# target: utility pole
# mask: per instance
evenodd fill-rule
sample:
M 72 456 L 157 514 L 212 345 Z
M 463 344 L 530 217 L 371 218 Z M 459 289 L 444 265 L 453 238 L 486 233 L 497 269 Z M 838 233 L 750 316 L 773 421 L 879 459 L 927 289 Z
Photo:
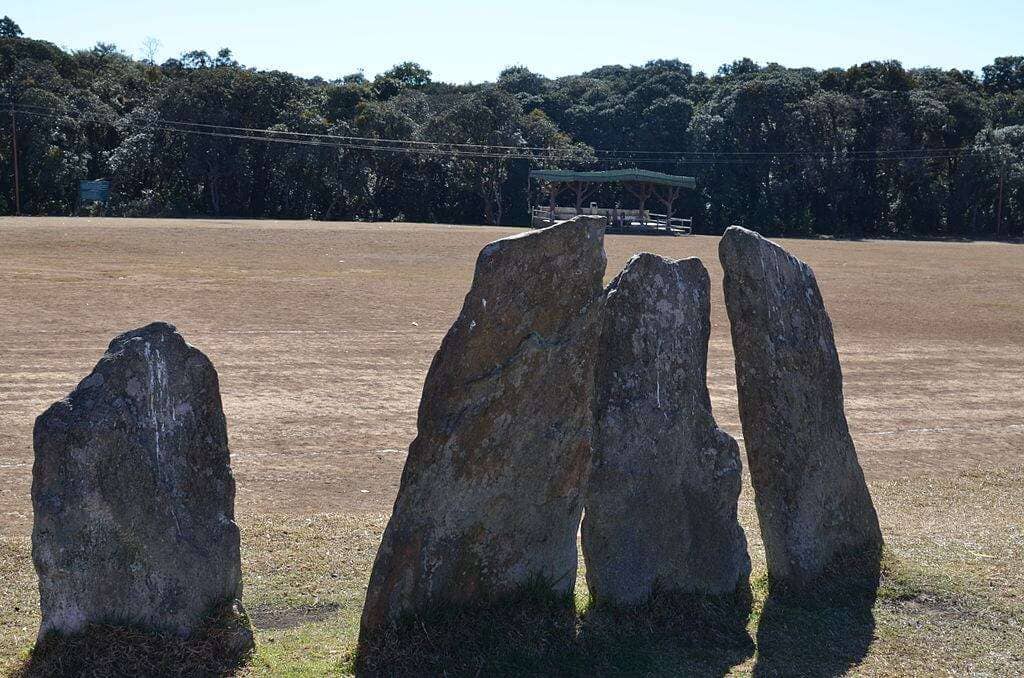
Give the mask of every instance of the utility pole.
M 15 216 L 20 216 L 20 196 L 19 173 L 16 120 L 13 105 L 10 110 L 11 115 L 13 154 L 14 184 L 15 210 Z
M 1004 163 L 1001 169 L 1000 173 L 998 191 L 997 221 L 996 236 L 998 238 L 1002 236 L 1003 207 L 1004 186 L 1006 171 L 1006 163 Z

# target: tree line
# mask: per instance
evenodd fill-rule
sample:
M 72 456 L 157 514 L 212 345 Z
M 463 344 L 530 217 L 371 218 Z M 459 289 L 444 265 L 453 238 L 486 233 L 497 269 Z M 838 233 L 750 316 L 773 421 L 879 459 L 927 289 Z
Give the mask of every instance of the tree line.
M 25 36 L 7 16 L 0 23 L 0 109 L 10 116 L 0 128 L 0 214 L 14 213 L 13 128 L 16 132 L 22 214 L 68 214 L 85 209 L 78 201 L 78 180 L 108 178 L 113 186 L 106 214 L 130 216 L 201 216 L 522 224 L 528 222 L 528 173 L 531 168 L 588 169 L 635 167 L 697 177 L 697 190 L 683 192 L 676 214 L 693 217 L 696 231 L 714 234 L 735 223 L 775 235 L 831 235 L 843 237 L 1018 237 L 1024 234 L 1024 57 L 998 57 L 979 74 L 965 70 L 909 69 L 892 60 L 824 70 L 735 61 L 709 76 L 678 60 L 655 60 L 640 66 L 606 66 L 582 74 L 552 79 L 518 66 L 502 71 L 495 82 L 459 85 L 437 82 L 417 63 L 403 63 L 372 79 L 358 73 L 331 80 L 246 68 L 226 48 L 213 55 L 199 49 L 161 63 L 132 58 L 111 44 L 72 52 Z M 630 206 L 630 198 L 607 186 L 593 200 Z

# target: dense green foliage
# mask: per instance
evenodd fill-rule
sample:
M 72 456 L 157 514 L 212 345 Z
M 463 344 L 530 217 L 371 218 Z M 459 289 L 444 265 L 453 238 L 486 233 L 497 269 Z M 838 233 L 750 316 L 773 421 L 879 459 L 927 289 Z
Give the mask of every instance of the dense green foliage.
M 872 62 L 849 68 L 818 71 L 736 61 L 709 77 L 678 61 L 654 61 L 640 67 L 606 66 L 581 75 L 549 79 L 521 67 L 505 69 L 494 84 L 452 85 L 432 81 L 429 72 L 409 62 L 371 80 L 357 74 L 334 82 L 242 67 L 225 48 L 215 56 L 197 50 L 159 65 L 130 58 L 108 44 L 70 54 L 46 42 L 23 38 L 14 22 L 0 23 L 0 98 L 17 116 L 22 214 L 67 214 L 76 210 L 77 180 L 106 177 L 114 183 L 107 214 L 346 219 L 398 219 L 463 223 L 525 223 L 527 172 L 531 166 L 589 169 L 631 166 L 698 177 L 698 191 L 685 191 L 676 213 L 694 217 L 697 231 L 716 232 L 735 222 L 772 234 L 806 234 L 994 237 L 1021 235 L 1024 222 L 1024 57 L 997 58 L 980 76 L 959 70 L 905 69 L 897 62 Z M 6 114 L 0 132 L 0 214 L 14 212 L 11 124 Z M 1005 175 L 1003 231 L 996 233 L 999 175 Z M 632 199 L 609 188 L 594 199 L 605 204 Z M 433 146 L 424 142 L 488 145 L 487 152 L 467 146 Z M 419 141 L 394 145 L 376 139 Z M 234 128 L 274 130 L 271 135 Z

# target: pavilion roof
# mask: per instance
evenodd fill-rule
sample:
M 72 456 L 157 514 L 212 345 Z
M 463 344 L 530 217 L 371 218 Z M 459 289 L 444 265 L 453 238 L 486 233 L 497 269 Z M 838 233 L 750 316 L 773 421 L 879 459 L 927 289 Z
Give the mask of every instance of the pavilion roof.
M 694 177 L 667 174 L 641 169 L 619 169 L 615 170 L 593 171 L 535 170 L 531 170 L 529 174 L 530 178 L 553 182 L 615 183 L 633 182 L 682 187 L 692 189 L 696 188 L 696 181 Z

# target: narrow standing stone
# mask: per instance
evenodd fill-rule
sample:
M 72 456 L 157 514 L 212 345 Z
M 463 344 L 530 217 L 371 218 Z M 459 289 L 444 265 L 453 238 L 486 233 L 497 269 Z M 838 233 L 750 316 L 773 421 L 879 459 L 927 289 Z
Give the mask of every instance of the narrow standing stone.
M 472 285 L 461 311 L 434 358 L 426 378 L 418 416 L 418 434 L 410 448 L 395 506 L 372 570 L 361 625 L 363 642 L 407 614 L 436 606 L 481 604 L 515 593 L 538 580 L 555 593 L 568 593 L 574 585 L 577 565 L 576 539 L 582 507 L 582 491 L 591 458 L 590 436 L 594 357 L 605 261 L 602 219 L 582 218 L 490 243 L 480 252 Z
M 34 434 L 35 459 L 32 492 L 34 513 L 33 558 L 39 577 L 42 619 L 40 639 L 52 632 L 72 635 L 92 623 L 114 624 L 185 635 L 197 630 L 212 612 L 241 598 L 239 532 L 233 518 L 234 482 L 230 468 L 227 436 L 216 371 L 204 354 L 187 344 L 171 325 L 155 323 L 116 337 L 92 372 L 68 397 L 54 404 L 36 419 Z
M 634 256 L 607 290 L 596 372 L 594 462 L 588 486 L 582 536 L 588 587 L 596 602 L 629 605 L 647 602 L 654 594 L 690 594 L 720 596 L 748 588 L 750 565 L 744 533 L 737 520 L 737 502 L 741 489 L 741 462 L 737 442 L 716 426 L 706 383 L 707 350 L 710 331 L 710 285 L 707 271 L 697 258 L 672 261 L 646 253 Z
M 882 538 L 873 504 L 860 467 L 844 413 L 842 377 L 831 324 L 811 268 L 778 246 L 747 229 L 734 226 L 727 230 L 720 243 L 720 257 L 724 270 L 724 288 L 734 347 L 740 416 L 771 583 L 799 589 L 828 571 L 857 563 L 876 569 L 881 554 Z

